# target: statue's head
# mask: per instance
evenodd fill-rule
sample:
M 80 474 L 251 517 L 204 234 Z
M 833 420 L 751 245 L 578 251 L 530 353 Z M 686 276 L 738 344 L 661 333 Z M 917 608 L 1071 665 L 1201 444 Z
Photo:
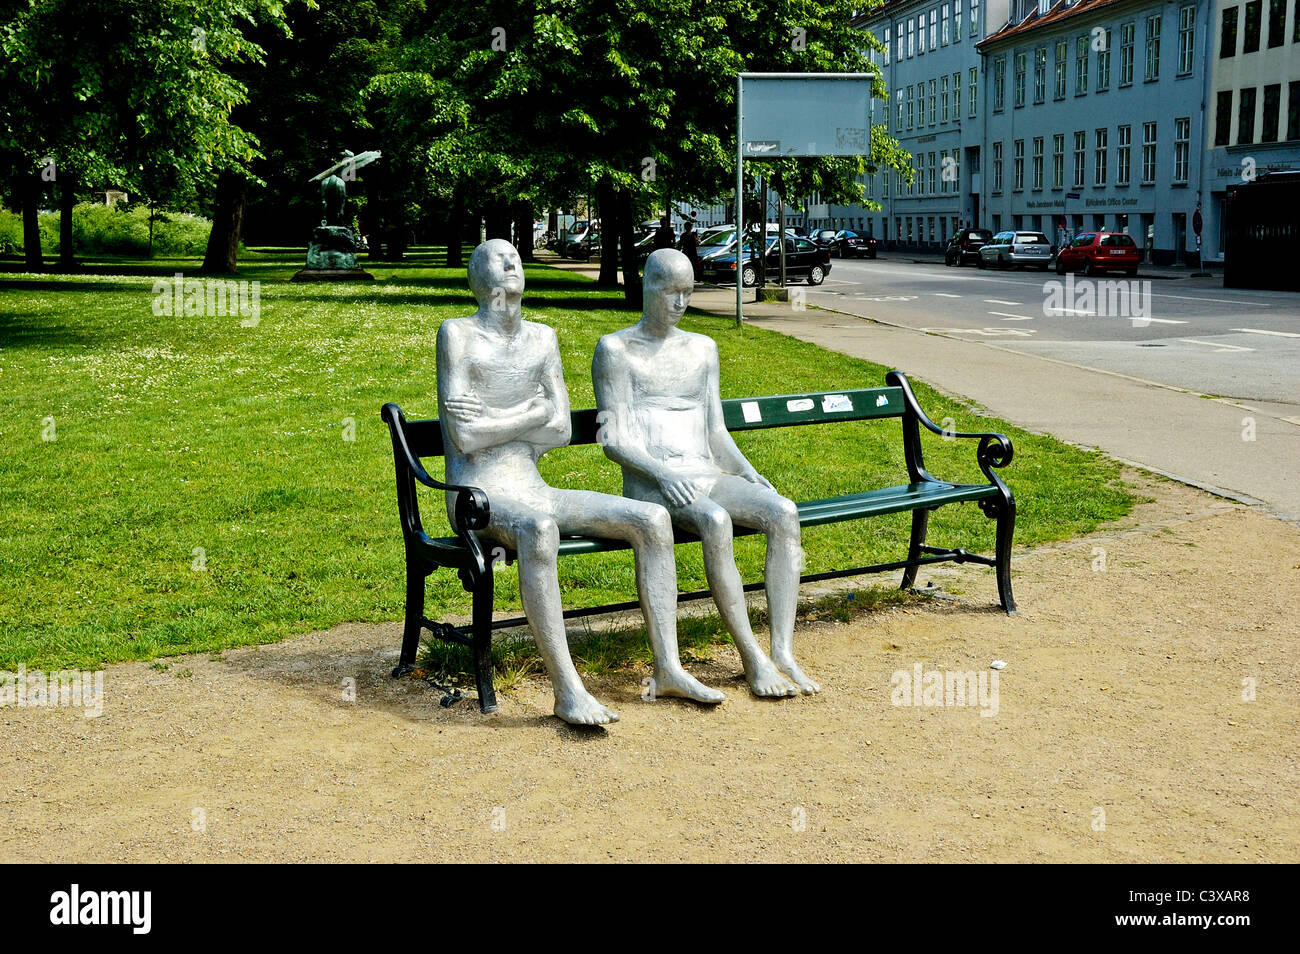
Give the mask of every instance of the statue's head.
M 491 239 L 476 247 L 471 255 L 467 269 L 469 286 L 480 306 L 502 299 L 520 298 L 524 287 L 524 278 L 521 259 L 513 244 L 503 239 Z
M 694 271 L 690 258 L 676 249 L 664 248 L 652 252 L 647 259 L 643 277 L 644 314 L 646 319 L 670 327 L 677 325 L 689 302 L 694 288 Z

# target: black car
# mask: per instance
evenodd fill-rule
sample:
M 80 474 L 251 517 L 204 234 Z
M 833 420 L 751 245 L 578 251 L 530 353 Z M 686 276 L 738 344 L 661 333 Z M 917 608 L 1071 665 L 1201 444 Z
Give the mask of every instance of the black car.
M 945 251 L 945 265 L 962 267 L 969 260 L 978 263 L 979 257 L 979 250 L 992 239 L 992 231 L 976 228 L 964 228 L 956 231 L 949 241 Z
M 827 251 L 808 239 L 794 236 L 785 236 L 786 274 L 789 279 L 802 277 L 811 285 L 821 285 L 831 268 Z M 746 254 L 741 271 L 744 286 L 753 286 L 766 277 L 775 280 L 780 271 L 780 252 L 775 234 L 767 238 L 766 251 L 762 261 L 758 261 L 756 242 L 752 238 L 746 241 Z M 711 256 L 703 261 L 703 280 L 707 282 L 726 283 L 736 282 L 736 257 L 733 250 Z
M 865 257 L 873 259 L 877 258 L 877 243 L 873 236 L 867 235 L 851 230 L 841 230 L 833 235 L 826 247 L 829 253 L 842 258 L 857 257 Z

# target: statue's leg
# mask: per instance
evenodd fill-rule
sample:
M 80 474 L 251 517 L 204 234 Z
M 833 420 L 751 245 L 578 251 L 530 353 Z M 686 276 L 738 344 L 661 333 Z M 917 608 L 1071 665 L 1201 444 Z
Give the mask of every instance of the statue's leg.
M 771 489 L 735 476 L 723 476 L 717 480 L 711 492 L 712 499 L 726 509 L 735 523 L 760 530 L 766 535 L 765 581 L 771 637 L 771 659 L 804 693 L 820 692 L 820 686 L 801 671 L 793 656 L 793 633 L 797 609 L 798 591 L 803 558 L 797 506 Z
M 707 579 L 711 593 L 721 616 L 739 651 L 748 683 L 755 694 L 764 697 L 782 697 L 798 694 L 798 689 L 783 677 L 755 639 L 750 623 L 741 578 L 734 560 L 732 521 L 726 510 L 704 495 L 700 495 L 686 507 L 669 507 L 669 513 L 676 524 L 700 537 Z
M 577 672 L 570 655 L 562 612 L 562 603 L 557 570 L 559 532 L 556 520 L 547 514 L 528 508 L 499 503 L 499 497 L 493 497 L 492 527 L 518 554 L 520 590 L 524 611 L 553 685 L 556 717 L 573 724 L 604 724 L 617 721 L 619 717 L 588 693 Z
M 724 693 L 704 686 L 681 666 L 676 633 L 677 592 L 672 525 L 666 510 L 655 504 L 588 491 L 555 490 L 555 514 L 564 533 L 578 533 L 628 541 L 635 553 L 638 593 L 655 659 L 654 690 L 655 696 L 676 696 L 706 703 L 722 702 Z

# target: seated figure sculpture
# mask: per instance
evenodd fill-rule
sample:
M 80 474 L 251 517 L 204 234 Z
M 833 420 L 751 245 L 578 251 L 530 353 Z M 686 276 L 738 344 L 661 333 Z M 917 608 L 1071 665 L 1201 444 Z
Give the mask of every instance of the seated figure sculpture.
M 778 494 L 741 453 L 725 426 L 719 388 L 719 361 L 716 343 L 707 336 L 685 332 L 677 327 L 693 290 L 693 269 L 688 257 L 672 248 L 652 251 L 644 271 L 644 312 L 638 324 L 603 337 L 596 348 L 592 372 L 607 456 L 622 466 L 625 496 L 666 506 L 676 524 L 701 538 L 707 581 L 725 625 L 736 642 L 751 690 L 759 696 L 786 696 L 820 691 L 818 684 L 806 676 L 794 660 L 792 645 L 802 558 L 800 529 L 796 504 Z M 765 566 L 771 653 L 770 659 L 754 639 L 732 547 L 732 523 L 762 530 L 768 539 Z
M 557 571 L 557 549 L 561 534 L 576 533 L 628 541 L 634 549 L 638 590 L 655 659 L 653 690 L 656 696 L 678 696 L 706 703 L 719 703 L 725 695 L 698 682 L 680 665 L 676 631 L 676 577 L 671 520 L 662 506 L 589 491 L 552 488 L 541 479 L 536 462 L 547 451 L 567 444 L 571 436 L 570 409 L 556 333 L 548 326 L 522 319 L 523 268 L 518 253 L 508 241 L 494 238 L 476 247 L 468 264 L 469 284 L 480 306 L 473 316 L 444 321 L 437 334 L 437 387 L 449 482 L 482 488 L 490 501 L 490 520 L 484 535 L 517 551 L 522 605 L 554 687 L 556 716 L 572 724 L 606 724 L 619 718 L 587 692 L 572 662 L 567 643 Z M 454 513 L 455 492 L 448 494 L 448 514 Z

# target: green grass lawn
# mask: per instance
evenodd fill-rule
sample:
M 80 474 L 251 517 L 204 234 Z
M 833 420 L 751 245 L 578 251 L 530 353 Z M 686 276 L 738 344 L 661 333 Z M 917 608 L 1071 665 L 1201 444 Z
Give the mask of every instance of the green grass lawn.
M 268 642 L 341 622 L 399 620 L 403 606 L 403 553 L 398 529 L 390 442 L 377 411 L 386 400 L 399 402 L 410 418 L 436 416 L 434 341 L 439 322 L 474 311 L 462 271 L 431 267 L 441 256 L 424 250 L 400 267 L 367 266 L 378 279 L 370 284 L 294 285 L 287 281 L 303 260 L 303 250 L 265 250 L 244 255 L 240 278 L 261 281 L 259 324 L 245 327 L 238 317 L 155 316 L 154 279 L 198 268 L 195 259 L 89 263 L 85 273 L 69 276 L 0 273 L 0 549 L 0 667 L 71 667 Z M 1133 502 L 1113 461 L 975 414 L 917 383 L 918 398 L 933 420 L 954 417 L 957 429 L 1006 431 L 1016 443 L 1016 461 L 1002 473 L 1019 501 L 1018 546 L 1080 534 L 1127 512 Z M 820 497 L 906 482 L 897 420 L 739 434 L 737 441 L 763 473 L 792 498 Z M 682 327 L 714 336 L 720 346 L 723 397 L 882 385 L 885 368 L 729 320 L 690 313 Z M 618 296 L 562 271 L 530 266 L 524 314 L 557 328 L 574 408 L 593 406 L 589 362 L 598 337 L 634 321 Z M 809 572 L 900 557 L 906 551 L 906 514 L 805 532 Z M 566 559 L 561 564 L 562 585 L 573 606 L 632 598 L 632 556 L 625 552 Z M 619 492 L 619 472 L 594 446 L 556 450 L 543 460 L 543 475 L 555 485 Z M 993 524 L 972 504 L 940 509 L 931 521 L 931 541 L 991 553 Z M 941 479 L 980 480 L 973 443 L 934 440 L 926 442 L 928 468 Z M 466 613 L 468 603 L 452 573 L 431 579 L 429 616 Z M 679 584 L 692 589 L 706 585 L 698 547 L 679 547 Z M 746 580 L 761 576 L 762 540 L 737 540 L 737 557 Z M 436 534 L 446 528 L 441 499 L 423 497 L 426 528 Z M 499 606 L 519 605 L 514 570 L 498 575 Z M 997 600 L 991 574 L 986 599 Z

